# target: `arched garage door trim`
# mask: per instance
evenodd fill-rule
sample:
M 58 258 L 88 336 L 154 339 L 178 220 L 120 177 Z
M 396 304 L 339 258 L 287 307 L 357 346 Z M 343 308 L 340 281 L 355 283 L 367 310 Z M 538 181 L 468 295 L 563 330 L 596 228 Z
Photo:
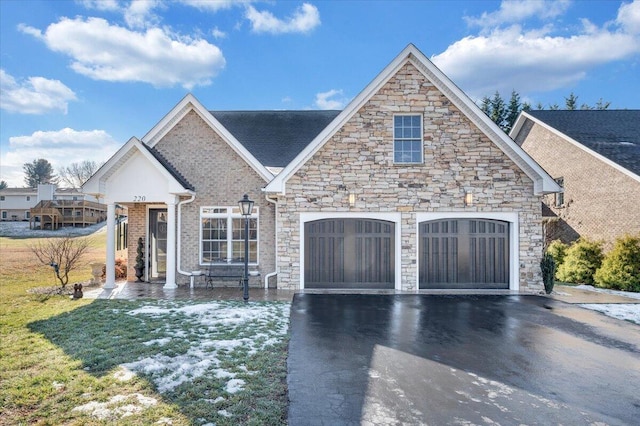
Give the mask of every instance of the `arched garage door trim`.
M 509 246 L 510 250 L 509 257 L 509 290 L 519 291 L 519 229 L 518 212 L 512 212 L 496 213 L 488 212 L 436 212 L 434 213 L 417 213 L 416 218 L 416 229 L 418 229 L 420 223 L 430 221 L 445 219 L 488 219 L 501 221 L 509 223 Z M 416 232 L 415 246 L 419 248 L 420 240 L 419 232 Z M 420 265 L 418 260 L 418 264 L 416 270 L 416 283 L 419 283 L 419 277 Z
M 300 247 L 300 288 L 305 289 L 304 275 L 305 269 L 305 223 L 325 219 L 336 219 L 340 218 L 357 219 L 372 219 L 386 221 L 394 223 L 395 233 L 395 245 L 394 249 L 395 257 L 394 271 L 395 285 L 395 290 L 401 290 L 401 213 L 378 213 L 356 212 L 325 212 L 321 213 L 300 213 L 300 237 L 299 241 Z

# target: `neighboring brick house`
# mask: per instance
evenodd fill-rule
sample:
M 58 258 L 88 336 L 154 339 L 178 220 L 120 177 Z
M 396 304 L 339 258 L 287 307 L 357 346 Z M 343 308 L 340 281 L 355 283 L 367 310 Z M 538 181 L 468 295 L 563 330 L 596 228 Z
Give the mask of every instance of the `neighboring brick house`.
M 168 289 L 189 282 L 193 271 L 242 261 L 243 240 L 237 202 L 246 192 L 258 207 L 251 222 L 250 264 L 261 276 L 251 282 L 291 289 L 313 288 L 388 289 L 415 291 L 422 289 L 505 289 L 536 292 L 542 288 L 539 266 L 542 249 L 540 196 L 560 189 L 550 176 L 480 111 L 478 107 L 413 45 L 407 47 L 342 111 L 208 111 L 189 94 L 141 140 L 132 137 L 82 188 L 105 199 L 110 211 L 117 204 L 129 207 L 129 260 L 131 274 L 137 237 L 145 238 L 150 267 L 146 279 L 159 278 Z M 115 262 L 112 246 L 107 247 L 107 264 Z M 114 275 L 107 276 L 107 286 L 114 286 Z M 107 232 L 114 232 L 110 219 Z
M 545 237 L 547 242 L 557 239 L 570 243 L 580 237 L 604 241 L 609 248 L 617 237 L 625 235 L 640 235 L 640 110 L 605 110 L 553 111 L 543 110 L 523 112 L 516 122 L 510 135 L 521 147 L 563 186 L 565 192 L 545 196 Z

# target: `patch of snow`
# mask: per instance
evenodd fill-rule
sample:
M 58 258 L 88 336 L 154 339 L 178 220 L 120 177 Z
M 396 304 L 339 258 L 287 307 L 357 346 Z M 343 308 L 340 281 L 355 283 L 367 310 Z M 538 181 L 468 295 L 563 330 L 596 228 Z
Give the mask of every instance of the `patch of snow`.
M 217 413 L 222 416 L 227 418 L 232 417 L 232 414 L 230 413 L 226 410 L 219 410 Z
M 225 390 L 227 393 L 234 394 L 244 389 L 245 381 L 241 379 L 233 379 L 226 383 Z
M 640 299 L 640 293 L 623 291 L 608 289 L 598 288 L 590 285 L 586 285 L 582 284 L 575 287 L 575 288 L 585 290 L 601 293 L 621 296 L 636 299 Z
M 136 374 L 132 371 L 128 369 L 125 367 L 120 367 L 114 374 L 114 378 L 119 381 L 125 382 L 131 380 Z
M 172 340 L 169 336 L 165 338 L 153 339 L 154 340 L 147 341 L 142 343 L 143 345 L 148 346 L 154 345 L 163 346 L 170 342 Z
M 633 303 L 631 304 L 580 304 L 581 307 L 597 311 L 614 318 L 622 320 L 626 320 L 634 323 L 640 325 L 640 304 Z
M 241 351 L 250 355 L 276 344 L 287 334 L 290 304 L 239 304 L 235 302 L 214 302 L 195 304 L 187 304 L 177 301 L 160 301 L 126 312 L 137 317 L 142 321 L 147 317 L 160 317 L 168 320 L 165 328 L 156 330 L 162 335 L 171 337 L 162 337 L 146 342 L 147 347 L 153 344 L 164 346 L 170 343 L 185 343 L 189 346 L 184 354 L 171 356 L 160 353 L 121 365 L 126 369 L 148 375 L 161 393 L 170 391 L 184 383 L 188 383 L 199 377 L 206 376 L 226 380 L 225 390 L 229 393 L 242 391 L 245 381 L 236 378 L 238 373 L 253 374 L 244 365 L 237 370 L 231 371 L 220 368 L 222 358 L 236 351 Z M 172 321 L 185 321 L 191 326 L 187 329 L 173 329 Z M 229 335 L 238 336 L 229 340 Z
M 77 227 L 65 227 L 55 230 L 29 229 L 29 221 L 24 222 L 0 222 L 0 236 L 4 237 L 35 238 L 50 237 L 57 238 L 71 236 L 83 236 L 90 235 L 97 232 L 106 232 L 106 222 L 104 222 L 83 228 Z
M 130 395 L 116 395 L 112 397 L 106 402 L 102 402 L 92 401 L 86 404 L 73 408 L 73 411 L 77 411 L 84 412 L 92 416 L 101 420 L 114 420 L 129 416 L 140 412 L 149 407 L 157 404 L 156 398 L 147 397 L 138 393 Z M 130 403 L 123 405 L 124 401 Z M 132 398 L 134 399 L 133 403 L 130 402 Z

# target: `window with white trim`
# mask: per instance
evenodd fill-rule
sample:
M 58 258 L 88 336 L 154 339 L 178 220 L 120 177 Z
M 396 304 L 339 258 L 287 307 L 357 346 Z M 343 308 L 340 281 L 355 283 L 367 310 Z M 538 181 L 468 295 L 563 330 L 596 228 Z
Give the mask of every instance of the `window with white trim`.
M 218 263 L 222 264 L 235 263 L 244 263 L 245 218 L 241 214 L 239 207 L 219 207 L 201 207 L 200 216 L 200 264 Z M 249 219 L 249 264 L 258 264 L 258 208 L 254 207 L 252 214 Z
M 394 163 L 423 163 L 423 157 L 422 122 L 422 115 L 394 115 L 394 127 L 393 131 L 394 137 Z
M 554 204 L 556 208 L 559 208 L 564 207 L 564 192 L 557 192 L 559 193 L 555 193 L 555 197 Z M 562 191 L 564 191 L 564 179 L 563 177 L 559 177 L 554 179 L 558 185 L 562 188 Z

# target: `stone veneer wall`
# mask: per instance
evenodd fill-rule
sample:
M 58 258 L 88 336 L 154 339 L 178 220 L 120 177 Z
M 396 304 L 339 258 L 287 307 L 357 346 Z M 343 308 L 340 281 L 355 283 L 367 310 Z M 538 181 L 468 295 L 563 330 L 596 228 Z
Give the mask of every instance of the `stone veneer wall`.
M 606 247 L 611 247 L 616 238 L 626 234 L 640 235 L 640 182 L 625 174 L 543 127 L 528 119 L 516 138 L 516 142 L 548 172 L 555 178 L 564 177 L 564 207 L 555 208 L 554 194 L 546 196 L 546 203 L 559 216 L 559 221 L 550 224 L 553 234 L 550 238 L 571 242 L 580 236 L 595 240 L 604 240 Z
M 181 239 L 180 268 L 185 271 L 206 270 L 207 266 L 199 264 L 200 207 L 209 206 L 236 206 L 246 192 L 255 203 L 254 208 L 259 208 L 259 263 L 258 270 L 262 276 L 250 278 L 250 286 L 261 286 L 265 275 L 275 271 L 275 209 L 274 204 L 267 202 L 261 189 L 266 183 L 217 133 L 203 121 L 197 113 L 191 111 L 160 140 L 155 147 L 195 187 L 196 197 L 194 201 L 182 206 L 181 231 L 177 237 Z M 189 282 L 189 277 L 177 273 L 176 278 L 177 284 L 185 284 Z M 134 244 L 131 238 L 129 245 Z M 257 268 L 250 266 L 251 271 Z
M 402 251 L 401 264 L 402 290 L 413 291 L 417 286 L 416 212 L 519 212 L 520 289 L 524 291 L 539 291 L 542 287 L 539 263 L 542 251 L 542 239 L 540 197 L 533 195 L 533 182 L 411 64 L 406 64 L 305 164 L 286 182 L 286 195 L 279 197 L 278 287 L 296 289 L 300 282 L 300 242 L 299 213 L 307 212 L 401 212 L 401 243 Z M 424 149 L 424 164 L 416 165 L 393 164 L 393 115 L 403 113 L 419 113 L 423 115 Z M 473 190 L 474 200 L 473 207 L 464 207 L 465 189 Z M 348 193 L 355 192 L 357 201 L 353 208 L 349 208 Z

